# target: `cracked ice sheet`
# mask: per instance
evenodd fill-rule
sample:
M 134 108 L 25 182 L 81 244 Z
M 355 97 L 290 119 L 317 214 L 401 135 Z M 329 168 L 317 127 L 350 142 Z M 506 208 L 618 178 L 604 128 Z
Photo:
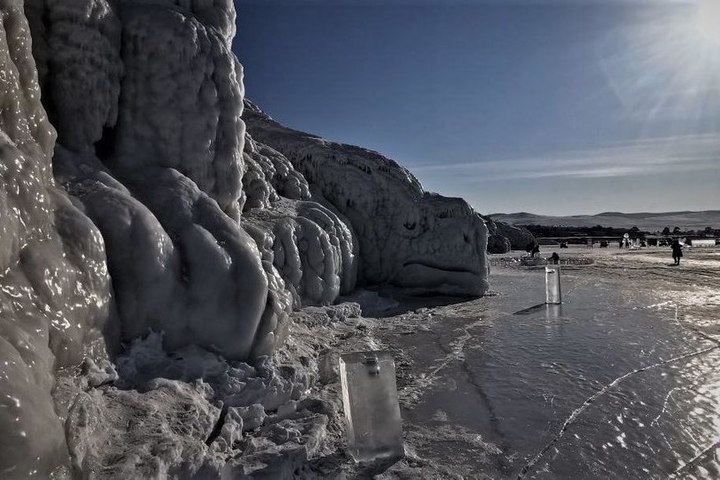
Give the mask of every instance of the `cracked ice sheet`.
M 574 424 L 567 425 L 566 421 L 588 421 L 593 425 L 606 423 L 603 418 L 597 418 L 591 407 L 575 413 L 588 399 L 596 402 L 612 396 L 616 390 L 613 386 L 596 399 L 592 396 L 629 372 L 679 356 L 715 346 L 688 331 L 679 330 L 671 323 L 655 315 L 636 310 L 624 302 L 621 294 L 616 294 L 612 283 L 588 282 L 587 286 L 576 283 L 574 295 L 555 316 L 552 311 L 509 320 L 502 328 L 489 331 L 493 336 L 485 358 L 480 358 L 472 368 L 485 386 L 495 415 L 502 419 L 498 430 L 523 457 L 530 459 L 543 450 L 536 445 L 546 446 L 556 439 L 564 427 L 569 427 L 563 438 L 572 430 Z M 663 402 L 669 380 L 651 387 L 641 383 L 635 393 L 641 402 Z M 621 445 L 628 442 L 621 432 L 616 432 L 612 442 Z M 622 473 L 623 462 L 616 459 L 611 462 L 611 467 Z M 540 461 L 529 470 L 528 478 L 541 465 Z M 556 444 L 544 455 L 553 455 Z M 514 372 L 508 371 L 507 365 L 514 366 Z M 534 443 L 536 451 L 528 455 Z M 589 293 L 596 302 L 590 303 Z
M 583 413 L 535 467 L 535 471 L 527 474 L 527 478 L 666 478 L 678 470 L 682 472 L 681 478 L 718 478 L 720 471 L 716 456 L 718 436 L 720 432 L 720 375 L 716 367 L 720 359 L 720 348 L 707 353 L 634 375 L 600 398 Z M 683 466 L 700 454 L 692 466 Z M 708 455 L 700 455 L 709 448 Z
M 512 312 L 534 304 L 544 295 L 543 272 L 528 271 L 513 273 L 504 272 L 495 276 L 493 290 L 499 292 L 498 296 L 456 306 L 436 308 L 425 313 L 414 330 L 404 327 L 409 332 L 392 340 L 404 353 L 416 378 L 400 379 L 401 391 L 409 385 L 421 386 L 403 399 L 403 419 L 412 424 L 448 425 L 465 428 L 482 435 L 483 441 L 500 446 L 503 455 L 492 455 L 497 474 L 513 479 L 531 459 L 555 438 L 566 420 L 589 398 L 617 379 L 637 369 L 716 346 L 692 331 L 680 328 L 668 313 L 636 307 L 651 304 L 643 292 L 628 285 L 572 271 L 564 272 L 565 304 L 561 309 L 540 309 L 528 315 L 507 315 Z M 649 425 L 662 409 L 667 393 L 675 387 L 686 385 L 689 379 L 672 374 L 695 362 L 717 363 L 716 351 L 706 356 L 680 360 L 666 367 L 628 376 L 616 388 L 612 387 L 583 409 L 554 447 L 573 441 L 575 424 L 606 425 L 608 421 L 633 422 L 632 409 L 652 405 L 643 424 Z M 697 428 L 709 434 L 694 433 L 698 446 L 678 454 L 678 460 L 663 471 L 670 473 L 683 461 L 690 460 L 715 440 L 711 437 L 718 429 L 699 422 Z M 612 430 L 607 435 L 599 437 L 621 449 L 623 444 L 630 447 L 639 440 L 622 430 Z M 592 408 L 607 398 L 618 402 L 629 410 L 602 415 Z M 684 409 L 700 401 L 677 390 L 668 403 L 670 409 L 676 396 Z M 607 472 L 625 472 L 622 458 L 608 457 Z M 551 448 L 536 464 L 541 469 L 555 454 Z M 658 374 L 657 382 L 643 382 L 635 379 Z M 464 348 L 461 356 L 454 348 L 461 339 Z M 631 393 L 612 397 L 617 391 L 624 392 L 627 384 Z M 531 478 L 540 472 L 532 468 L 526 478 Z

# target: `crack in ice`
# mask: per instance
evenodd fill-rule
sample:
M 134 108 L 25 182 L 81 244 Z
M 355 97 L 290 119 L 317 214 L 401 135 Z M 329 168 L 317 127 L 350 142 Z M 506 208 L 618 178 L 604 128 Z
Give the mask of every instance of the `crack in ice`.
M 670 359 L 646 366 L 629 372 L 617 378 L 608 384 L 584 401 L 581 406 L 574 410 L 564 422 L 560 430 L 552 440 L 537 454 L 526 464 L 518 475 L 518 479 L 523 478 L 536 463 L 559 441 L 570 426 L 593 402 L 613 388 L 632 376 L 639 373 L 670 364 L 670 363 L 705 354 L 720 348 L 720 344 L 717 341 L 715 346 L 674 357 Z
M 677 390 L 682 389 L 684 390 L 684 388 L 678 387 L 673 387 L 667 394 L 664 400 L 662 408 L 659 414 L 652 420 L 650 425 L 656 425 L 661 417 L 665 412 L 667 408 L 668 404 L 668 403 L 673 392 Z
M 704 449 L 691 459 L 683 464 L 674 471 L 669 477 L 670 479 L 677 478 L 678 474 L 682 472 L 682 471 L 698 462 L 702 457 L 715 448 L 720 447 L 720 437 L 714 443 Z
M 438 373 L 455 361 L 463 362 L 465 357 L 465 345 L 474 337 L 469 331 L 476 327 L 484 325 L 484 319 L 480 319 L 462 328 L 462 333 L 457 339 L 450 343 L 450 351 L 448 352 L 442 345 L 440 338 L 438 338 L 438 346 L 447 354 L 441 359 L 436 360 L 436 365 L 428 374 L 421 377 L 403 388 L 400 392 L 401 397 L 408 394 L 409 391 L 418 389 L 423 390 L 431 385 L 439 378 Z

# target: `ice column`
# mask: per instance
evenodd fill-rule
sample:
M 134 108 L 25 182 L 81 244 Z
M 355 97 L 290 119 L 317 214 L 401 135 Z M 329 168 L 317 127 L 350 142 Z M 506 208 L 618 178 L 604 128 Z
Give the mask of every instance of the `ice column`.
M 371 461 L 382 458 L 402 457 L 404 453 L 400 412 L 396 384 L 394 361 L 390 353 L 377 351 L 345 354 L 339 360 L 349 451 L 356 461 L 361 462 Z
M 562 304 L 561 293 L 560 268 L 559 266 L 545 267 L 546 279 L 546 304 Z

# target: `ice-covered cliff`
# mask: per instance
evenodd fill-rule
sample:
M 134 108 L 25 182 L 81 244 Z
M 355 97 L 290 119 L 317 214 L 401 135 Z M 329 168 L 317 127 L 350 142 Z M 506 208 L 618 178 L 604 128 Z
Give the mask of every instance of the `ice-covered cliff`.
M 68 195 L 56 185 L 52 175 L 51 159 L 56 135 L 41 104 L 36 66 L 30 51 L 30 33 L 21 0 L 3 0 L 0 4 L 0 185 L 0 433 L 0 478 L 46 478 L 51 467 L 65 462 L 67 451 L 61 420 L 51 395 L 55 382 L 55 371 L 77 365 L 86 357 L 105 357 L 106 346 L 114 347 L 117 337 L 112 332 L 115 316 L 103 240 L 98 228 L 76 206 Z
M 417 179 L 406 169 L 378 153 L 363 148 L 335 143 L 282 126 L 250 102 L 246 102 L 245 117 L 251 136 L 283 153 L 307 180 L 315 192 L 324 198 L 348 220 L 356 233 L 360 251 L 359 281 L 364 284 L 392 284 L 420 293 L 443 293 L 457 295 L 482 295 L 487 289 L 486 249 L 488 232 L 482 218 L 462 199 L 445 197 L 424 191 Z
M 139 442 L 161 457 L 153 475 L 174 470 L 184 455 L 207 455 L 204 436 L 227 411 L 220 404 L 246 408 L 263 404 L 264 393 L 249 399 L 239 393 L 247 383 L 272 390 L 286 402 L 299 400 L 298 381 L 284 369 L 237 370 L 225 360 L 247 361 L 271 354 L 289 333 L 288 313 L 302 305 L 328 305 L 360 284 L 391 284 L 417 292 L 480 295 L 487 289 L 486 226 L 464 201 L 426 193 L 408 171 L 375 152 L 329 142 L 283 128 L 253 106 L 246 110 L 252 137 L 244 131 L 242 67 L 229 48 L 236 29 L 233 0 L 0 0 L 0 301 L 0 478 L 45 477 L 69 465 L 75 474 L 96 468 L 107 453 L 93 436 L 111 439 L 140 411 L 167 402 L 169 411 L 194 411 L 198 414 L 187 432 L 172 432 L 179 441 L 160 455 L 152 436 Z M 115 355 L 148 334 L 168 352 L 192 350 L 214 365 L 215 357 L 231 372 L 222 377 L 232 384 L 225 393 L 188 383 L 205 377 L 205 370 L 191 378 L 173 374 L 176 365 L 157 354 L 166 369 L 149 369 L 172 381 L 133 383 L 114 370 Z M 93 388 L 116 383 L 116 387 L 100 391 Z
M 484 218 L 489 231 L 488 246 L 488 253 L 506 253 L 512 250 L 525 250 L 529 244 L 534 243 L 536 240 L 530 231 L 523 227 L 518 227 L 502 222 L 498 222 L 488 218 Z

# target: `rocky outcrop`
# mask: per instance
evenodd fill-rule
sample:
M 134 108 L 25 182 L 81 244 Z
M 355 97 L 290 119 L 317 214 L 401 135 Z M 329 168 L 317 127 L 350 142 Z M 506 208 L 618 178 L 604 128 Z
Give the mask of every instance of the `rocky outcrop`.
M 59 129 L 54 165 L 55 175 L 103 234 L 123 338 L 127 342 L 152 330 L 165 332 L 166 347 L 173 350 L 193 342 L 239 360 L 271 352 L 280 337 L 290 308 L 303 304 L 328 304 L 352 290 L 358 281 L 365 284 L 391 283 L 418 292 L 479 295 L 487 288 L 484 256 L 486 231 L 482 221 L 464 201 L 426 193 L 408 171 L 378 154 L 355 147 L 334 144 L 274 126 L 274 132 L 290 132 L 292 147 L 271 134 L 266 143 L 262 127 L 255 129 L 262 139 L 247 138 L 241 114 L 243 110 L 242 68 L 229 48 L 234 34 L 234 8 L 229 0 L 212 2 L 176 0 L 29 0 L 26 7 L 36 41 L 34 49 L 48 113 Z M 248 118 L 270 120 L 252 108 Z
M 512 250 L 525 250 L 530 243 L 535 243 L 535 238 L 530 231 L 523 227 L 517 227 L 501 222 L 496 222 L 489 218 L 484 218 L 489 230 L 488 252 L 496 254 L 506 253 Z
M 497 234 L 491 234 L 488 238 L 488 245 L 487 249 L 488 253 L 495 254 L 502 254 L 510 252 L 512 248 L 510 241 L 507 237 Z
M 234 10 L 231 2 L 69 0 L 32 0 L 27 6 L 35 41 L 34 55 L 39 59 L 45 102 L 51 118 L 60 127 L 54 165 L 56 176 L 101 231 L 107 248 L 108 265 L 120 317 L 122 339 L 128 341 L 152 331 L 163 331 L 168 350 L 195 343 L 233 358 L 247 359 L 253 353 L 268 353 L 274 344 L 275 328 L 284 323 L 291 303 L 278 283 L 269 278 L 254 238 L 240 226 L 244 145 L 242 68 L 229 48 L 234 32 Z M 269 351 L 254 351 L 254 345 L 270 345 Z
M 524 250 L 528 244 L 535 242 L 536 240 L 530 231 L 523 227 L 518 227 L 500 222 L 496 222 L 498 235 L 499 234 L 509 239 L 512 250 Z
M 359 284 L 393 284 L 415 292 L 479 295 L 487 289 L 486 226 L 464 201 L 426 193 L 411 173 L 375 152 L 328 142 L 281 127 L 252 106 L 249 115 L 252 137 L 244 131 L 242 67 L 231 51 L 236 19 L 232 0 L 0 0 L 0 101 L 0 389 L 0 474 L 3 478 L 60 475 L 69 468 L 81 476 L 112 460 L 105 448 L 135 417 L 156 426 L 144 407 L 150 404 L 167 406 L 167 412 L 196 412 L 174 445 L 159 442 L 163 452 L 160 469 L 138 470 L 140 476 L 182 473 L 182 456 L 206 455 L 205 436 L 218 419 L 219 401 L 228 406 L 228 397 L 197 400 L 204 390 L 183 377 L 174 382 L 118 385 L 122 391 L 91 390 L 119 382 L 110 363 L 121 346 L 151 335 L 170 353 L 194 347 L 223 361 L 264 361 L 287 337 L 289 312 L 300 305 L 329 305 Z M 255 383 L 295 401 L 304 382 L 267 369 Z M 82 361 L 89 370 L 87 384 L 57 383 L 58 373 L 71 377 Z M 240 396 L 244 380 L 229 376 Z M 229 426 L 228 439 L 239 434 Z M 237 401 L 238 409 L 253 406 Z
M 245 198 L 242 221 L 246 228 L 254 234 L 261 248 L 263 257 L 277 273 L 294 300 L 294 305 L 326 305 L 331 303 L 341 294 L 348 294 L 355 288 L 359 261 L 357 241 L 349 222 L 320 195 L 312 194 L 307 181 L 281 153 L 248 137 L 245 148 L 247 170 L 243 179 Z
M 116 337 L 111 330 L 114 313 L 103 239 L 96 226 L 78 210 L 66 193 L 57 187 L 52 176 L 51 161 L 56 135 L 41 104 L 35 64 L 30 49 L 29 29 L 20 0 L 2 0 L 0 4 L 0 134 L 0 392 L 0 477 L 7 478 L 47 477 L 67 456 L 65 436 L 51 396 L 55 381 L 54 374 L 56 370 L 77 365 L 85 356 L 106 358 L 106 345 L 115 346 Z
M 363 284 L 392 284 L 417 292 L 430 292 L 460 295 L 482 295 L 487 289 L 487 268 L 485 260 L 487 230 L 483 221 L 464 200 L 444 197 L 424 191 L 417 179 L 406 169 L 378 153 L 357 147 L 330 142 L 312 135 L 290 129 L 276 122 L 254 105 L 247 101 L 244 116 L 251 136 L 282 153 L 307 180 L 309 184 L 341 214 L 348 219 L 358 238 L 360 258 L 359 281 Z

